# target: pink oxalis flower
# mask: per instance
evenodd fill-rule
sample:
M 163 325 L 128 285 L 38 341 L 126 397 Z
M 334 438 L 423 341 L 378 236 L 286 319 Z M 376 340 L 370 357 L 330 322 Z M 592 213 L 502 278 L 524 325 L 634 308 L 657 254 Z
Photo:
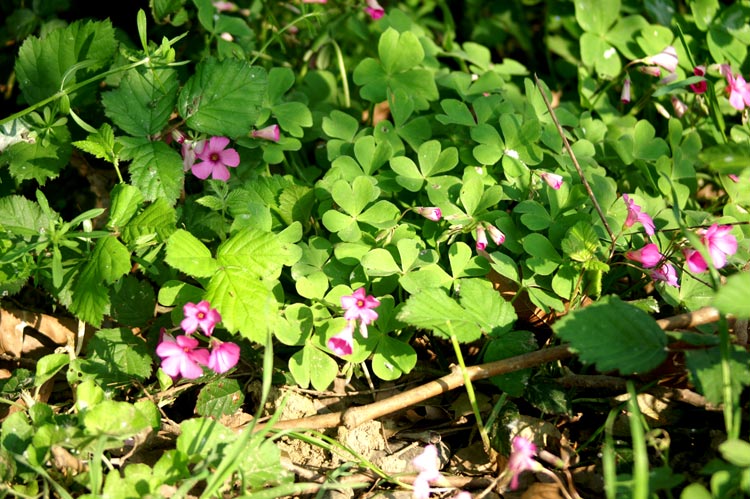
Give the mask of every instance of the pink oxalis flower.
M 621 93 L 621 103 L 627 104 L 631 102 L 631 87 L 632 83 L 628 74 L 623 81 L 623 85 Z
M 694 84 L 690 84 L 689 86 L 692 91 L 697 94 L 704 94 L 707 90 L 707 81 L 704 80 Z M 703 77 L 706 73 L 706 67 L 702 65 L 694 67 L 693 71 L 694 75 Z
M 194 175 L 201 179 L 205 179 L 210 176 L 214 179 L 225 181 L 229 180 L 230 174 L 227 167 L 235 167 L 239 165 L 240 159 L 239 155 L 235 149 L 231 148 L 227 149 L 229 143 L 229 139 L 225 137 L 211 137 L 208 142 L 200 152 L 196 152 L 196 157 L 202 162 L 193 164 L 191 170 Z
M 442 219 L 442 213 L 440 208 L 436 207 L 415 207 L 414 211 L 427 219 L 436 222 Z
M 437 448 L 431 444 L 424 447 L 423 453 L 412 459 L 412 464 L 419 473 L 413 483 L 413 499 L 428 499 L 430 495 L 431 489 L 430 485 L 442 480 L 443 478 L 439 470 L 439 462 Z
M 663 68 L 670 73 L 675 73 L 678 63 L 678 56 L 675 48 L 672 45 L 668 46 L 658 54 L 648 57 L 643 61 L 647 64 L 654 64 Z
M 353 341 L 354 321 L 349 321 L 344 330 L 329 339 L 327 343 L 329 349 L 336 355 L 341 356 L 351 355 L 353 352 Z
M 208 365 L 210 359 L 210 355 L 208 350 L 204 348 L 198 348 L 199 344 L 198 340 L 189 336 L 181 335 L 174 337 L 163 332 L 162 338 L 156 349 L 156 353 L 162 359 L 161 367 L 164 372 L 173 378 L 182 377 L 188 379 L 195 379 L 203 375 L 203 370 L 199 365 Z
M 381 5 L 375 0 L 366 0 L 367 7 L 363 10 L 370 16 L 373 21 L 376 21 L 380 19 L 385 15 L 385 11 Z
M 626 204 L 628 212 L 627 218 L 624 224 L 625 227 L 632 227 L 636 222 L 640 222 L 643 226 L 646 233 L 650 236 L 654 235 L 655 226 L 653 220 L 647 213 L 643 212 L 640 206 L 634 203 L 636 202 L 630 198 L 628 194 L 623 194 L 622 197 Z
M 651 278 L 657 281 L 662 281 L 671 286 L 675 287 L 679 287 L 677 273 L 675 267 L 671 264 L 667 262 L 656 268 L 651 270 L 650 274 Z
M 560 189 L 563 183 L 563 177 L 560 175 L 548 172 L 540 172 L 541 178 L 552 188 L 556 190 Z
M 189 302 L 183 306 L 184 319 L 181 322 L 181 327 L 187 335 L 193 334 L 196 330 L 200 328 L 206 336 L 212 336 L 215 325 L 221 321 L 221 316 L 217 310 L 212 308 L 208 301 L 203 300 L 197 304 Z
M 378 313 L 374 309 L 380 305 L 380 301 L 373 296 L 367 295 L 364 288 L 359 288 L 351 295 L 341 296 L 341 304 L 345 311 L 344 318 L 350 321 L 360 320 L 360 331 L 363 337 L 367 338 L 367 326 L 373 323 L 378 317 Z
M 537 452 L 536 446 L 531 442 L 525 438 L 520 436 L 515 436 L 512 442 L 512 449 L 507 466 L 512 475 L 510 486 L 513 491 L 518 487 L 519 477 L 522 472 L 539 470 L 542 466 L 534 458 Z
M 630 260 L 641 263 L 646 268 L 650 268 L 655 266 L 663 259 L 663 255 L 659 251 L 655 243 L 650 243 L 637 250 L 633 250 L 626 252 L 625 256 Z
M 486 232 L 483 226 L 479 225 L 476 228 L 476 248 L 478 251 L 482 251 L 486 249 L 488 242 Z
M 737 241 L 734 235 L 731 234 L 732 227 L 728 225 L 723 225 L 713 224 L 707 229 L 699 229 L 697 232 L 701 238 L 701 242 L 707 249 L 712 261 L 713 266 L 717 269 L 723 268 L 727 262 L 727 257 L 733 255 L 737 250 Z M 688 267 L 693 273 L 700 273 L 707 270 L 707 264 L 700 252 L 694 249 L 685 249 L 684 253 Z
M 724 72 L 727 79 L 727 90 L 729 94 L 729 101 L 732 106 L 739 111 L 742 111 L 746 106 L 750 106 L 750 88 L 743 77 L 739 74 L 735 76 L 731 73 L 731 69 L 728 70 L 724 69 Z
M 259 138 L 275 142 L 278 142 L 280 138 L 280 129 L 278 125 L 274 124 L 275 125 L 270 125 L 261 129 L 255 130 L 252 131 L 252 137 Z
M 497 246 L 502 245 L 505 241 L 506 237 L 505 234 L 492 224 L 487 225 L 487 232 L 489 233 L 490 237 Z
M 213 340 L 209 359 L 207 364 L 209 368 L 218 374 L 221 374 L 228 371 L 236 365 L 239 359 L 240 353 L 240 348 L 237 344 L 230 342 L 220 342 L 217 340 Z

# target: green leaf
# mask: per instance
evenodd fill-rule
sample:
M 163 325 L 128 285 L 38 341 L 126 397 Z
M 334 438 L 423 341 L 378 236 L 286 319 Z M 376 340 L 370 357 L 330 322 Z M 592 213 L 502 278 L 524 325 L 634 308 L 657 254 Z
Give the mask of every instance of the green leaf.
M 750 154 L 750 146 L 746 143 L 727 143 L 708 147 L 699 153 L 699 159 L 706 164 L 713 170 L 719 173 L 727 174 L 732 173 L 739 173 L 747 167 L 747 163 L 746 159 Z
M 689 371 L 691 380 L 699 392 L 705 396 L 708 402 L 717 406 L 723 403 L 738 404 L 743 387 L 750 386 L 750 371 L 748 367 L 750 363 L 750 354 L 739 346 L 733 345 L 729 357 L 726 361 L 731 372 L 730 381 L 732 397 L 731 401 L 724 400 L 724 382 L 723 370 L 724 362 L 720 346 L 708 349 L 690 350 L 685 351 L 686 364 Z
M 149 427 L 149 423 L 146 417 L 132 404 L 125 402 L 120 402 L 109 400 L 105 400 L 86 411 L 83 416 L 83 423 L 86 433 L 97 436 L 104 436 L 117 437 L 121 439 L 128 438 Z
M 441 123 L 445 125 L 456 124 L 471 127 L 477 126 L 477 124 L 473 115 L 465 103 L 455 99 L 443 99 L 440 104 L 445 114 L 440 114 L 436 115 L 436 119 Z
M 154 316 L 154 310 L 156 303 L 156 298 L 153 288 L 148 282 L 138 280 L 134 275 L 128 275 L 115 285 L 111 293 L 111 313 L 115 320 L 121 324 L 133 327 L 144 327 Z
M 102 95 L 102 102 L 104 106 L 106 115 L 120 128 L 129 134 L 135 136 L 147 136 L 159 134 L 167 123 L 175 105 L 177 92 L 179 85 L 176 71 L 168 68 L 162 69 L 145 69 L 139 68 L 130 69 L 121 80 L 119 87 Z
M 531 332 L 525 331 L 511 331 L 500 335 L 488 343 L 484 353 L 483 362 L 491 362 L 523 354 L 532 352 L 538 349 L 538 345 L 534 336 Z M 501 375 L 491 377 L 490 381 L 502 391 L 513 397 L 520 397 L 524 392 L 532 371 L 530 368 Z
M 413 348 L 408 344 L 386 335 L 382 335 L 372 357 L 372 368 L 375 375 L 379 378 L 385 380 L 395 380 L 400 378 L 404 374 L 408 373 L 415 367 L 417 359 L 417 355 Z
M 291 134 L 292 136 L 300 138 L 304 136 L 304 132 L 303 127 L 311 127 L 313 124 L 312 114 L 305 104 L 298 102 L 285 102 L 273 106 L 272 113 L 276 118 L 280 127 Z
M 310 384 L 317 390 L 326 390 L 334 380 L 338 372 L 338 366 L 336 362 L 333 358 L 316 347 L 308 343 L 300 350 L 290 357 L 288 365 L 290 372 L 299 386 L 306 389 Z
M 471 138 L 480 144 L 473 148 L 473 154 L 476 160 L 485 165 L 490 165 L 494 164 L 500 160 L 504 153 L 504 145 L 499 133 L 496 128 L 488 124 L 484 123 L 470 129 Z
M 520 218 L 524 226 L 533 231 L 539 231 L 547 228 L 552 224 L 552 219 L 546 209 L 546 208 L 536 201 L 530 200 L 523 200 L 514 208 L 514 212 L 522 214 Z
M 125 242 L 131 245 L 136 246 L 149 243 L 164 242 L 176 229 L 176 214 L 175 209 L 170 206 L 167 200 L 159 198 L 139 214 L 130 220 L 121 228 L 122 238 Z
M 35 180 L 43 186 L 48 179 L 57 177 L 62 168 L 68 164 L 72 151 L 70 132 L 62 119 L 45 132 L 44 138 L 38 137 L 33 142 L 18 142 L 7 148 L 0 157 L 0 164 L 7 163 L 10 168 L 10 172 L 16 181 Z
M 612 0 L 607 2 L 603 2 L 596 0 L 575 0 L 575 13 L 576 19 L 583 30 L 600 35 L 606 35 L 608 30 L 618 18 L 620 14 L 620 0 Z
M 739 273 L 729 277 L 724 285 L 719 288 L 713 305 L 721 312 L 727 314 L 732 314 L 740 318 L 750 318 L 750 300 L 747 300 L 747 293 L 750 288 L 750 274 L 746 273 Z
M 63 29 L 54 30 L 46 34 L 44 38 L 30 37 L 26 39 L 20 49 L 15 68 L 18 82 L 27 103 L 32 104 L 42 100 L 58 92 L 63 85 L 63 79 L 71 67 L 86 60 L 88 72 L 98 69 L 106 65 L 115 53 L 116 43 L 111 21 L 106 21 L 92 22 L 77 21 Z M 77 81 L 74 73 L 68 76 L 65 87 L 69 87 Z
M 103 123 L 96 133 L 90 133 L 85 140 L 73 142 L 73 145 L 86 152 L 100 159 L 102 159 L 111 163 L 115 163 L 118 158 L 118 154 L 120 149 L 120 144 L 116 145 L 113 130 L 109 124 Z
M 242 387 L 236 379 L 221 378 L 208 384 L 201 389 L 198 395 L 195 409 L 197 414 L 201 416 L 217 419 L 224 415 L 231 415 L 241 407 L 244 401 L 244 395 Z
M 219 265 L 217 261 L 212 258 L 210 251 L 205 245 L 189 232 L 182 229 L 179 229 L 170 236 L 167 242 L 165 262 L 171 266 L 185 273 L 194 277 L 210 277 L 214 275 L 218 269 Z
M 49 380 L 65 366 L 69 364 L 71 355 L 59 353 L 60 354 L 50 354 L 43 357 L 37 362 L 36 369 L 36 373 L 34 379 L 34 386 L 39 387 Z
M 124 137 L 119 139 L 124 146 L 122 153 L 123 159 L 132 160 L 129 170 L 132 184 L 140 190 L 146 200 L 151 201 L 161 198 L 166 199 L 170 205 L 174 204 L 180 195 L 184 177 L 183 162 L 179 153 L 163 142 L 152 142 L 145 138 L 136 138 Z
M 391 75 L 405 71 L 412 68 L 421 63 L 424 58 L 424 51 L 420 42 L 416 35 L 412 31 L 407 31 L 400 33 L 392 28 L 388 28 L 380 37 L 378 45 L 378 52 L 380 59 L 387 74 Z
M 723 458 L 734 465 L 739 467 L 746 468 L 750 467 L 750 443 L 737 439 L 731 439 L 721 443 L 719 446 L 719 450 L 721 453 Z
M 237 439 L 237 434 L 222 424 L 215 420 L 209 418 L 195 417 L 183 421 L 180 425 L 180 434 L 177 439 L 176 448 L 179 452 L 187 456 L 190 461 L 196 461 L 207 458 L 213 453 L 220 455 L 225 447 Z
M 578 222 L 568 230 L 565 237 L 561 243 L 561 248 L 564 254 L 574 261 L 585 262 L 595 258 L 597 249 L 600 247 L 599 239 L 591 223 L 587 222 Z
M 49 216 L 45 214 L 37 203 L 18 195 L 13 195 L 0 198 L 0 225 L 7 231 L 24 236 L 34 235 L 39 234 L 40 230 L 49 228 L 51 221 Z
M 153 349 L 141 338 L 136 336 L 128 329 L 123 327 L 114 329 L 101 329 L 92 337 L 87 346 L 88 357 L 79 366 L 83 371 L 96 375 L 95 381 L 104 387 L 109 383 L 130 383 L 134 378 L 142 381 L 151 376 L 153 363 L 152 357 Z
M 689 3 L 690 9 L 691 9 L 696 27 L 702 31 L 706 31 L 711 24 L 711 22 L 720 8 L 719 2 L 716 0 L 696 0 Z
M 553 330 L 565 341 L 569 342 L 571 349 L 577 352 L 582 362 L 593 363 L 600 372 L 617 370 L 622 374 L 645 373 L 655 368 L 666 359 L 667 336 L 650 316 L 636 307 L 623 302 L 614 296 L 606 296 L 590 306 L 573 312 L 563 317 L 553 325 Z
M 234 59 L 218 59 L 210 57 L 198 64 L 194 75 L 187 81 L 180 94 L 178 104 L 179 112 L 190 128 L 208 134 L 218 136 L 238 137 L 247 134 L 259 117 L 261 104 L 266 90 L 267 80 L 266 72 L 263 68 L 250 66 L 247 62 Z

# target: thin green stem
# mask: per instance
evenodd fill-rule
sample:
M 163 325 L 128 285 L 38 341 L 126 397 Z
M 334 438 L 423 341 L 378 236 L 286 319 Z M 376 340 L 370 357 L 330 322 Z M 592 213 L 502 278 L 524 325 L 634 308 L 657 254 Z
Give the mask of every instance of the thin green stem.
M 332 37 L 331 43 L 334 48 L 336 55 L 338 66 L 341 76 L 343 90 L 344 96 L 344 108 L 351 108 L 351 101 L 345 62 L 343 56 L 341 49 L 338 43 Z
M 637 394 L 632 380 L 627 380 L 627 386 L 629 397 L 628 403 L 630 415 L 629 419 L 634 461 L 633 468 L 632 499 L 649 499 L 649 464 L 644 430 L 641 419 L 641 414 L 637 400 Z
M 465 389 L 474 414 L 482 442 L 486 452 L 489 453 L 491 448 L 489 438 L 481 416 L 472 383 L 467 370 L 461 351 L 460 345 L 453 329 L 451 321 L 446 322 L 449 331 L 452 344 L 457 358 L 464 382 Z

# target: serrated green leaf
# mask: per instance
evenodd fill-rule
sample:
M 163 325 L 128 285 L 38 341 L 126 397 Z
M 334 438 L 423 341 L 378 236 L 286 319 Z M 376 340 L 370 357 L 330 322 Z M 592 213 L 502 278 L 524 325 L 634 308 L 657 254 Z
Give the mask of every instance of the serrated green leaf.
M 559 320 L 552 326 L 555 333 L 570 344 L 571 349 L 577 352 L 581 361 L 595 364 L 600 373 L 616 370 L 623 374 L 645 373 L 655 368 L 666 359 L 667 336 L 650 316 L 636 307 L 623 302 L 614 296 L 605 296 L 595 303 L 585 308 L 572 312 Z
M 262 278 L 277 278 L 285 262 L 287 252 L 280 242 L 278 236 L 272 233 L 249 228 L 240 231 L 220 245 L 217 251 L 217 260 L 222 267 L 232 267 L 240 269 L 254 276 Z
M 143 200 L 143 196 L 139 189 L 128 184 L 120 183 L 113 187 L 110 195 L 111 201 L 109 219 L 107 225 L 108 228 L 117 230 L 121 226 L 128 223 L 138 209 Z
M 516 320 L 516 315 L 514 307 L 502 297 L 500 293 L 495 290 L 489 281 L 477 279 L 465 279 L 460 281 L 459 287 L 460 301 L 461 306 L 472 315 L 476 323 L 480 325 L 484 333 L 494 336 L 501 334 L 510 329 Z
M 184 177 L 183 162 L 179 153 L 163 142 L 152 142 L 144 138 L 134 138 L 124 137 L 120 139 L 124 146 L 122 152 L 123 159 L 132 159 L 129 169 L 131 177 L 131 183 L 140 190 L 147 201 L 154 201 L 163 197 L 173 206 L 180 194 Z
M 51 219 L 44 213 L 36 202 L 29 200 L 24 197 L 16 195 L 6 197 L 0 198 L 0 225 L 4 230 L 22 235 L 27 241 L 30 234 L 38 234 L 40 230 L 49 228 Z
M 153 287 L 148 282 L 139 280 L 134 276 L 128 275 L 119 282 L 114 288 L 111 293 L 111 314 L 118 323 L 132 327 L 143 327 L 149 320 L 153 319 L 156 300 Z
M 474 315 L 466 310 L 447 294 L 444 289 L 434 288 L 432 289 L 425 289 L 411 296 L 406 302 L 397 316 L 398 320 L 419 328 L 428 329 L 445 337 L 455 334 L 458 340 L 463 343 L 474 341 L 480 337 L 482 332 L 480 324 L 476 319 Z
M 587 222 L 578 222 L 573 227 L 568 230 L 565 237 L 561 243 L 561 248 L 565 254 L 571 259 L 576 261 L 583 262 L 590 260 L 596 256 L 596 252 L 599 247 L 599 239 L 591 223 Z
M 58 124 L 51 127 L 45 134 L 45 138 L 37 137 L 33 142 L 18 142 L 9 147 L 0 157 L 0 161 L 9 165 L 11 175 L 18 181 L 34 179 L 42 185 L 49 179 L 57 177 L 62 168 L 68 164 L 72 151 L 70 132 L 65 124 Z
M 127 243 L 131 245 L 137 245 L 140 243 L 147 243 L 164 242 L 176 229 L 176 212 L 165 199 L 159 198 L 139 214 L 124 225 L 121 229 L 122 238 Z
M 120 146 L 116 144 L 113 130 L 109 124 L 103 123 L 96 133 L 90 133 L 85 140 L 73 142 L 74 146 L 98 158 L 113 164 L 117 158 Z
M 170 236 L 167 242 L 165 262 L 171 266 L 185 273 L 194 277 L 210 277 L 215 274 L 219 266 L 218 262 L 212 257 L 209 249 L 193 235 L 189 232 L 182 229 L 179 229 Z
M 165 127 L 174 108 L 179 84 L 176 71 L 170 68 L 158 69 L 138 67 L 128 70 L 116 89 L 102 94 L 102 102 L 104 106 L 106 115 L 121 129 L 133 136 L 148 136 L 157 134 Z
M 116 45 L 112 23 L 108 21 L 91 22 L 77 21 L 66 27 L 49 32 L 43 38 L 31 37 L 27 38 L 21 47 L 15 68 L 18 82 L 27 103 L 32 104 L 42 100 L 56 93 L 61 88 L 63 78 L 71 67 L 83 61 L 89 62 L 88 71 L 92 71 L 102 67 L 111 59 L 115 52 Z M 76 75 L 68 76 L 66 87 L 76 82 Z
M 247 62 L 234 59 L 226 59 L 220 60 L 210 57 L 198 64 L 194 74 L 186 83 L 179 96 L 178 108 L 180 113 L 190 128 L 208 134 L 219 136 L 237 137 L 247 134 L 258 119 L 263 98 L 266 90 L 267 76 L 263 68 L 250 66 Z
M 234 413 L 244 403 L 244 394 L 241 386 L 236 379 L 223 378 L 212 382 L 203 387 L 199 393 L 196 404 L 196 413 L 201 416 L 217 419 L 224 415 L 229 415 Z
M 86 360 L 88 364 L 87 368 L 93 369 L 99 377 L 96 381 L 102 385 L 112 382 L 120 383 L 129 382 L 134 378 L 144 380 L 151 376 L 153 365 L 152 355 L 153 351 L 143 339 L 136 336 L 128 328 L 100 329 L 88 343 L 87 348 L 88 355 Z
M 95 276 L 106 283 L 111 284 L 130 271 L 131 266 L 130 253 L 126 247 L 114 236 L 106 236 L 98 240 L 88 265 L 95 269 Z

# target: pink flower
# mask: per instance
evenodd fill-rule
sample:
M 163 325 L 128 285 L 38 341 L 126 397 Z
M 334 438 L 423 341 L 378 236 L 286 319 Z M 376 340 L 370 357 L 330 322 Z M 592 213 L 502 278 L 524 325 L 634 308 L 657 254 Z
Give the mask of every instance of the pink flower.
M 216 324 L 221 321 L 221 316 L 217 310 L 210 307 L 209 302 L 204 300 L 196 304 L 189 302 L 183 306 L 183 312 L 185 317 L 181 322 L 181 327 L 187 335 L 193 334 L 199 328 L 203 331 L 206 336 L 211 336 Z
M 683 117 L 686 112 L 688 108 L 687 104 L 675 96 L 671 96 L 670 99 L 676 116 L 679 118 Z
M 672 46 L 667 46 L 664 50 L 655 56 L 648 57 L 643 61 L 648 64 L 655 64 L 665 69 L 670 73 L 674 73 L 678 64 L 678 57 L 675 48 Z
M 559 175 L 553 173 L 547 172 L 540 172 L 541 178 L 552 188 L 556 190 L 560 189 L 563 183 L 563 177 Z
M 689 270 L 694 273 L 701 273 L 706 271 L 708 267 L 707 264 L 702 256 L 697 250 L 686 248 L 682 250 Z
M 693 84 L 689 84 L 690 88 L 694 93 L 699 94 L 704 94 L 707 90 L 707 81 L 703 80 L 703 81 Z M 706 74 L 706 70 L 705 66 L 699 65 L 701 66 L 696 66 L 693 70 L 694 76 L 703 76 Z
M 512 474 L 512 478 L 510 486 L 513 491 L 518 487 L 519 475 L 523 472 L 528 470 L 532 471 L 540 469 L 541 465 L 534 458 L 537 452 L 536 446 L 528 440 L 520 436 L 515 436 L 512 442 L 512 450 L 508 461 L 507 468 Z
M 627 104 L 631 102 L 631 80 L 627 74 L 623 81 L 623 85 L 621 93 L 621 103 Z
M 220 12 L 234 12 L 239 9 L 237 5 L 232 2 L 226 1 L 213 1 L 212 3 L 214 7 Z
M 238 166 L 240 161 L 239 155 L 235 149 L 225 149 L 229 143 L 229 139 L 225 137 L 211 137 L 202 151 L 196 153 L 196 155 L 202 162 L 193 165 L 191 169 L 193 174 L 200 179 L 205 179 L 210 176 L 214 179 L 225 181 L 229 180 L 230 174 L 227 166 L 234 167 Z
M 716 269 L 723 268 L 727 262 L 727 256 L 733 255 L 737 250 L 737 241 L 734 235 L 731 234 L 732 226 L 726 225 L 720 226 L 717 224 L 713 224 L 707 229 L 700 229 L 696 232 L 701 236 L 701 241 L 707 248 L 713 264 Z
M 646 268 L 650 268 L 655 266 L 663 259 L 663 255 L 659 251 L 655 243 L 650 243 L 637 250 L 633 250 L 626 252 L 625 256 L 630 260 L 639 262 Z
M 728 85 L 727 89 L 729 93 L 729 101 L 732 106 L 739 111 L 742 111 L 746 106 L 750 105 L 750 88 L 742 76 L 738 74 L 736 77 L 732 75 L 730 70 L 726 75 Z
M 739 181 L 739 177 L 735 174 L 728 174 L 728 179 L 729 177 L 734 183 L 738 183 Z
M 363 337 L 367 338 L 367 326 L 374 322 L 378 318 L 378 314 L 373 309 L 380 305 L 380 301 L 370 295 L 366 295 L 365 288 L 359 288 L 351 295 L 341 296 L 341 304 L 345 311 L 344 318 L 350 321 L 356 321 L 358 318 L 361 322 L 360 327 L 360 331 Z
M 415 207 L 414 211 L 426 218 L 435 222 L 439 221 L 442 217 L 442 213 L 439 207 Z
M 156 349 L 157 355 L 162 358 L 161 368 L 167 374 L 173 378 L 182 377 L 189 379 L 195 379 L 203 375 L 203 370 L 199 364 L 208 365 L 210 353 L 206 348 L 198 349 L 199 342 L 194 338 L 182 335 L 174 337 L 168 334 L 164 333 L 160 342 Z
M 497 246 L 502 245 L 505 241 L 506 237 L 505 234 L 492 224 L 487 225 L 487 232 L 489 233 L 490 237 Z
M 327 345 L 329 349 L 339 356 L 351 355 L 353 352 L 353 333 L 355 321 L 349 321 L 345 329 L 328 340 Z
M 414 488 L 413 493 L 413 499 L 428 499 L 430 495 L 430 484 L 440 481 L 443 478 L 439 471 L 439 463 L 437 449 L 434 445 L 430 444 L 425 447 L 422 453 L 413 459 L 412 464 L 419 473 L 415 479 L 413 485 Z
M 651 277 L 656 281 L 661 281 L 666 282 L 669 286 L 679 287 L 677 273 L 675 268 L 672 264 L 668 263 L 664 263 L 664 264 L 654 269 L 650 272 Z
M 381 5 L 375 0 L 366 0 L 367 7 L 363 10 L 370 16 L 373 21 L 377 21 L 385 15 L 385 11 Z
M 487 246 L 488 241 L 484 227 L 479 224 L 476 228 L 476 249 L 479 251 L 485 250 Z
M 221 342 L 217 340 L 213 340 L 212 348 L 207 366 L 218 374 L 221 374 L 228 371 L 236 365 L 239 359 L 240 353 L 240 348 L 237 344 L 230 342 Z
M 628 212 L 627 218 L 624 224 L 625 227 L 632 227 L 636 222 L 640 222 L 643 226 L 646 233 L 650 236 L 654 235 L 655 226 L 653 220 L 647 213 L 643 212 L 640 206 L 635 203 L 627 194 L 623 194 L 622 197 L 626 204 Z
M 261 129 L 252 131 L 252 137 L 259 138 L 275 142 L 278 142 L 280 138 L 280 129 L 278 125 L 274 124 L 275 125 L 270 125 Z
M 656 77 L 660 77 L 661 75 L 661 69 L 657 66 L 639 66 L 639 71 L 645 74 Z

